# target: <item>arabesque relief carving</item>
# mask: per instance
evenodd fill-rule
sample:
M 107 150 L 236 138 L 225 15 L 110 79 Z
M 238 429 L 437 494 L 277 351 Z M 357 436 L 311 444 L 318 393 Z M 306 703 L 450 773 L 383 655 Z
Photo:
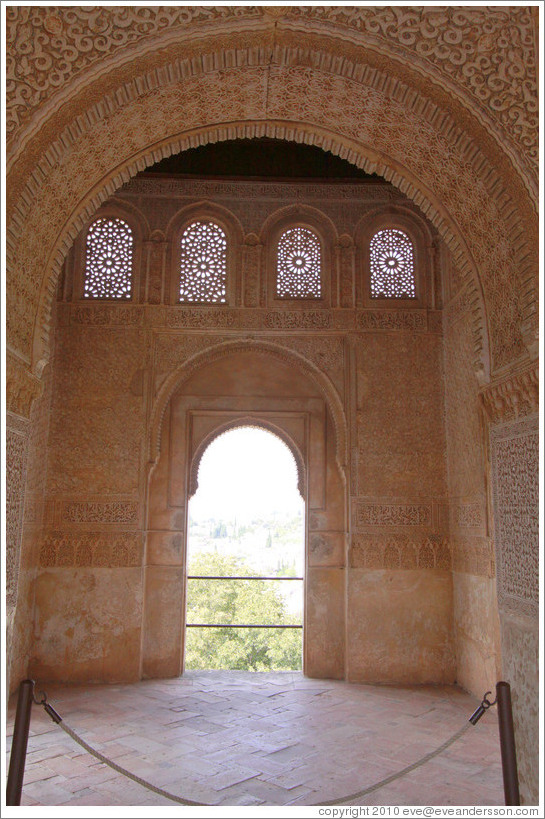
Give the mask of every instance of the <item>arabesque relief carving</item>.
M 40 567 L 106 567 L 110 568 L 136 566 L 140 566 L 142 562 L 142 534 L 132 532 L 122 532 L 111 534 L 100 531 L 78 534 L 62 531 L 54 531 L 45 534 L 40 547 Z
M 537 414 L 521 420 L 493 427 L 490 433 L 495 534 L 498 571 L 497 575 L 498 597 L 501 606 L 516 613 L 537 616 L 539 601 L 539 443 L 538 418 Z
M 432 506 L 427 504 L 368 503 L 359 501 L 356 506 L 355 521 L 356 527 L 377 526 L 432 526 Z
M 301 120 L 302 113 L 331 133 L 342 133 L 341 138 L 355 144 L 364 141 L 400 160 L 408 175 L 393 174 L 379 162 L 370 162 L 363 151 L 348 154 L 356 163 L 385 174 L 411 198 L 422 202 L 422 195 L 411 180 L 418 179 L 445 202 L 460 227 L 460 234 L 454 237 L 430 202 L 423 207 L 444 234 L 466 276 L 474 277 L 475 273 L 462 246 L 462 235 L 469 246 L 483 278 L 484 295 L 489 304 L 494 363 L 498 367 L 521 356 L 525 349 L 520 323 L 536 320 L 531 303 L 535 292 L 535 264 L 527 243 L 532 243 L 532 229 L 521 229 L 515 222 L 523 218 L 523 207 L 508 211 L 503 189 L 496 185 L 497 199 L 483 173 L 479 176 L 464 152 L 474 153 L 467 142 L 460 139 L 455 147 L 448 138 L 392 97 L 386 103 L 379 91 L 343 77 L 332 78 L 319 70 L 301 67 L 273 68 L 269 71 L 269 114 L 277 121 Z M 184 114 L 183 128 L 188 128 L 196 115 L 195 100 L 200 99 L 199 108 L 225 121 L 233 93 L 246 95 L 249 116 L 262 117 L 261 79 L 264 69 L 251 67 L 242 76 L 238 70 L 226 69 L 222 77 L 222 94 L 212 87 L 212 77 L 208 78 L 210 99 L 204 100 L 205 87 L 202 76 L 195 84 L 189 76 L 182 86 L 163 86 L 157 117 L 165 119 L 165 133 L 171 133 L 182 110 Z M 61 175 L 55 166 L 48 166 L 49 190 L 56 190 L 55 208 L 66 208 L 68 213 L 81 204 L 81 190 L 84 177 L 95 187 L 113 165 L 120 166 L 119 148 L 114 159 L 112 139 L 108 139 L 96 156 L 78 155 L 78 149 L 69 157 Z M 32 323 L 23 320 L 24 303 L 33 304 L 43 270 L 34 270 L 37 246 L 27 260 L 19 260 L 27 269 L 27 276 L 17 285 L 21 289 L 19 303 L 15 303 L 13 332 L 20 335 L 16 343 L 19 349 L 28 350 Z M 133 135 L 144 152 L 151 137 L 149 116 L 143 116 L 143 107 L 150 102 L 145 96 L 113 113 L 108 121 L 111 127 Z M 24 207 L 17 215 L 17 225 L 25 227 L 41 246 L 57 242 L 53 221 L 34 227 L 30 213 L 23 216 Z M 54 210 L 40 184 L 28 201 L 35 213 Z M 294 130 L 291 138 L 326 145 L 323 135 L 304 127 Z M 259 133 L 281 137 L 287 133 L 285 126 L 264 124 Z M 43 314 L 39 320 L 47 329 L 48 297 L 43 293 Z M 516 251 L 506 247 L 505 235 L 517 235 Z M 243 136 L 246 131 L 235 126 L 224 138 Z M 169 147 L 169 152 L 186 146 L 182 138 Z M 87 132 L 95 127 L 88 118 L 81 126 Z M 61 240 L 60 253 L 71 241 L 68 235 Z M 440 159 L 441 169 L 433 167 L 432 157 Z M 89 211 L 99 203 L 101 193 L 94 202 L 89 202 Z M 212 134 L 203 131 L 201 140 L 208 141 Z M 133 157 L 139 146 L 135 143 L 130 146 Z M 334 112 L 342 111 L 342 126 Z M 76 185 L 77 189 L 61 191 L 67 185 Z M 121 120 L 133 116 L 132 125 Z M 59 221 L 65 223 L 66 215 L 59 214 Z M 374 123 L 370 116 L 374 111 L 378 118 Z M 8 245 L 16 252 L 17 241 Z M 361 120 L 361 110 L 366 112 L 365 122 Z M 49 239 L 43 234 L 51 230 Z
M 489 538 L 480 536 L 465 537 L 460 535 L 451 536 L 452 566 L 452 571 L 491 578 L 495 576 L 496 567 L 493 541 Z
M 69 523 L 75 523 L 136 524 L 138 520 L 138 503 L 130 501 L 112 501 L 100 502 L 87 500 L 85 501 L 70 501 L 63 504 L 61 512 L 61 521 Z
M 539 408 L 539 372 L 537 361 L 530 367 L 503 380 L 491 384 L 483 389 L 481 393 L 482 401 L 491 423 L 495 424 L 504 422 L 537 412 Z
M 350 556 L 350 564 L 353 568 L 378 570 L 385 569 L 443 569 L 447 571 L 451 569 L 451 550 L 447 539 L 438 535 L 433 535 L 420 539 L 413 538 L 403 535 L 359 535 L 353 535 Z
M 7 606 L 14 606 L 17 599 L 17 586 L 19 570 L 24 498 L 24 491 L 26 479 L 27 444 L 28 426 L 18 418 L 7 416 L 8 426 L 6 433 L 6 580 L 7 584 L 6 597 Z
M 503 134 L 519 144 L 530 162 L 537 163 L 537 131 L 535 34 L 530 10 L 522 7 L 501 9 L 396 7 L 291 7 L 279 9 L 275 19 L 285 18 L 293 24 L 301 18 L 324 23 L 338 36 L 347 30 L 358 34 L 371 44 L 379 44 L 421 61 L 451 82 L 451 88 L 468 96 L 483 116 L 501 127 Z M 227 30 L 241 20 L 262 18 L 272 15 L 267 9 L 254 7 L 162 7 L 62 8 L 30 8 L 7 9 L 8 38 L 7 71 L 8 119 L 7 128 L 10 135 L 28 119 L 36 108 L 58 93 L 68 81 L 84 73 L 94 64 L 132 44 L 145 42 L 165 32 L 185 31 L 189 27 L 221 22 Z M 470 40 L 466 35 L 468 28 L 472 33 Z M 16 59 L 22 52 L 24 59 Z

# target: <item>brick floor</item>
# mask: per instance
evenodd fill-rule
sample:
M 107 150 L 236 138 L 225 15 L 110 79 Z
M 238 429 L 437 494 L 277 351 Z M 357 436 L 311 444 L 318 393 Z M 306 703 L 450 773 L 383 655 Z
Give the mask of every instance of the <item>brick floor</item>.
M 137 775 L 178 796 L 211 805 L 311 805 L 347 797 L 407 766 L 437 747 L 464 725 L 478 700 L 453 686 L 375 686 L 307 679 L 298 673 L 188 672 L 179 679 L 143 681 L 132 685 L 45 686 L 49 700 L 69 726 L 92 746 Z M 34 806 L 174 806 L 173 802 L 140 786 L 90 756 L 55 724 L 40 707 L 33 707 L 22 804 Z M 441 755 L 393 783 L 344 804 L 357 805 L 503 805 L 503 792 L 496 711 L 492 710 Z M 16 699 L 11 697 L 7 717 L 7 748 L 9 757 Z

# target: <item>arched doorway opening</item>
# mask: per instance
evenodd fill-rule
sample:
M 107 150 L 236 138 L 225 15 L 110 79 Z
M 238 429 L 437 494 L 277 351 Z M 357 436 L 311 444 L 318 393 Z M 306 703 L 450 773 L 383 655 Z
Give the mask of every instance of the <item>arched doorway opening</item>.
M 208 444 L 199 462 L 197 490 L 188 503 L 185 669 L 230 669 L 256 671 L 301 670 L 303 650 L 305 551 L 305 502 L 300 493 L 296 461 L 289 447 L 276 435 L 261 427 L 238 426 L 219 435 Z
M 297 487 L 305 502 L 305 592 L 303 673 L 312 677 L 342 678 L 346 675 L 345 648 L 347 485 L 339 461 L 345 457 L 346 424 L 335 393 L 306 358 L 268 342 L 226 342 L 204 349 L 173 373 L 161 387 L 150 422 L 150 452 L 152 456 L 148 495 L 142 659 L 142 677 L 177 676 L 183 672 L 186 607 L 185 597 L 187 544 L 186 539 L 189 500 L 197 491 L 200 460 L 212 442 L 229 429 L 256 426 L 273 433 L 286 444 L 297 464 Z

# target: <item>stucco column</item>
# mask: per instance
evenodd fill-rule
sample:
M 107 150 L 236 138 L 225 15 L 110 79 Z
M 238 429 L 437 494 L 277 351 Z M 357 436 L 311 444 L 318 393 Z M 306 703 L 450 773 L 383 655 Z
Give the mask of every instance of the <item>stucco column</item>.
M 26 480 L 29 435 L 30 431 L 30 412 L 32 403 L 41 391 L 41 382 L 31 374 L 30 368 L 9 352 L 7 356 L 6 401 L 7 410 L 6 417 L 6 617 L 6 638 L 7 692 L 10 690 L 11 665 L 13 641 L 13 630 L 18 600 L 19 578 Z

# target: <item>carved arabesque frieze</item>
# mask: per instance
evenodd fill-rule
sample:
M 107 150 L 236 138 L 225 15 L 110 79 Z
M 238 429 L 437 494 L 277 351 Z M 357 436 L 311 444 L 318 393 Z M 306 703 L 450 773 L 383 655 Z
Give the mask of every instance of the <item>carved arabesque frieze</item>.
M 142 533 L 136 532 L 125 532 L 107 533 L 100 531 L 77 533 L 71 531 L 56 530 L 45 532 L 41 539 L 39 558 L 39 565 L 44 568 L 72 568 L 93 567 L 102 568 L 135 567 L 142 565 L 143 553 Z
M 491 424 L 497 424 L 535 413 L 539 411 L 539 364 L 536 362 L 528 368 L 489 385 L 482 389 L 480 395 L 484 407 Z
M 451 535 L 452 571 L 456 572 L 491 578 L 495 576 L 496 567 L 495 562 L 494 543 L 490 538 L 482 536 L 464 536 L 460 534 Z
M 483 501 L 469 501 L 451 500 L 450 506 L 451 514 L 451 531 L 455 531 L 459 529 L 473 529 L 482 530 L 486 523 L 486 513 L 485 506 Z
M 80 524 L 98 523 L 109 524 L 137 524 L 139 517 L 139 504 L 135 501 L 102 501 L 87 500 L 83 501 L 63 501 L 60 513 L 61 521 L 65 523 Z
M 523 419 L 497 425 L 491 428 L 490 433 L 493 508 L 497 563 L 497 584 L 500 609 L 537 617 L 539 602 L 539 417 L 536 413 Z
M 523 145 L 533 166 L 537 164 L 537 56 L 535 52 L 535 33 L 531 10 L 523 7 L 494 8 L 389 6 L 377 7 L 297 7 L 291 13 L 309 19 L 320 19 L 329 24 L 333 22 L 366 35 L 371 42 L 386 43 L 400 54 L 409 55 L 426 64 L 434 66 L 444 76 L 466 91 L 488 122 L 495 120 L 502 128 L 502 138 Z
M 144 307 L 139 305 L 119 305 L 101 304 L 99 301 L 94 303 L 82 305 L 75 302 L 71 307 L 70 312 L 70 322 L 76 324 L 96 326 L 140 327 L 144 322 Z
M 392 530 L 425 532 L 428 534 L 440 532 L 446 536 L 448 532 L 449 520 L 448 504 L 444 498 L 372 498 L 359 496 L 352 498 L 352 528 L 354 532 L 375 533 L 379 530 L 384 528 Z
M 348 32 L 345 50 L 362 43 L 389 52 L 413 66 L 418 73 L 428 74 L 459 98 L 490 127 L 501 130 L 502 139 L 515 142 L 522 148 L 521 154 L 535 166 L 537 155 L 536 56 L 534 52 L 535 34 L 530 10 L 522 8 L 489 9 L 463 8 L 430 9 L 419 7 L 281 7 L 284 24 L 274 19 L 276 37 L 300 36 L 301 22 L 307 34 L 310 26 L 318 24 L 318 32 L 341 39 Z M 266 8 L 250 7 L 133 7 L 89 8 L 77 7 L 49 9 L 37 8 L 8 8 L 7 91 L 7 126 L 10 137 L 29 120 L 37 109 L 49 100 L 58 99 L 75 78 L 82 77 L 100 61 L 110 64 L 128 48 L 138 46 L 141 51 L 162 35 L 164 43 L 183 32 L 205 33 L 211 24 L 221 24 L 224 37 L 249 22 L 266 22 L 270 13 Z M 267 27 L 259 33 L 261 40 L 267 42 L 269 32 Z
M 209 330 L 310 331 L 330 330 L 353 332 L 400 331 L 442 334 L 443 325 L 440 311 L 429 310 L 379 309 L 341 309 L 329 308 L 309 309 L 230 307 L 192 307 L 185 305 L 166 306 L 156 305 L 109 305 L 97 303 L 90 305 L 72 304 L 59 304 L 63 311 L 63 323 L 93 326 L 138 328 L 143 327 L 171 330 Z
M 414 569 L 435 569 L 450 570 L 452 563 L 450 546 L 446 537 L 434 533 L 423 537 L 395 534 L 374 535 L 368 534 L 357 534 L 352 537 L 350 553 L 350 568 L 374 570 L 395 569 L 409 570 Z
M 24 419 L 12 415 L 8 412 L 6 418 L 6 555 L 6 602 L 9 607 L 15 606 L 17 599 L 17 594 L 20 558 L 27 460 L 28 424 Z
M 486 271 L 493 271 L 490 275 L 502 277 L 502 281 L 496 291 L 499 298 L 505 286 L 509 287 L 510 280 L 515 281 L 516 277 L 509 272 L 511 267 L 526 278 L 526 268 L 532 267 L 531 260 L 522 264 L 514 264 L 511 259 L 507 264 L 504 259 L 483 260 L 482 265 L 478 256 L 481 245 L 493 254 L 497 255 L 501 246 L 500 235 L 508 235 L 513 232 L 514 222 L 521 210 L 509 210 L 506 203 L 504 187 L 495 185 L 495 194 L 491 190 L 492 182 L 489 174 L 484 174 L 482 163 L 478 168 L 482 173 L 482 177 L 490 180 L 483 183 L 483 195 L 470 214 L 468 219 L 462 219 L 463 214 L 453 214 L 460 224 L 462 233 L 469 238 L 473 230 L 478 227 L 479 236 L 475 244 L 475 258 L 481 270 Z M 431 173 L 429 181 L 432 188 L 441 184 L 449 165 L 449 154 L 453 154 L 453 147 L 449 140 L 441 136 L 439 141 L 444 144 L 434 145 L 440 135 L 432 128 L 425 128 L 416 112 L 409 113 L 402 103 L 398 103 L 399 110 L 389 112 L 388 107 L 380 113 L 388 118 L 391 112 L 397 117 L 399 131 L 399 123 L 407 120 L 407 127 L 410 131 L 415 123 L 415 130 L 411 135 L 407 134 L 399 135 L 399 149 L 404 162 L 407 166 L 412 165 L 413 157 L 408 155 L 420 152 L 423 147 L 414 136 L 425 130 L 429 133 L 422 133 L 426 147 L 426 158 L 422 160 L 419 167 L 412 167 L 410 172 L 413 178 L 420 178 L 424 181 L 426 177 L 430 175 L 430 146 L 433 146 L 433 156 L 441 156 L 441 168 Z M 323 120 L 323 125 L 328 129 L 327 118 L 331 119 L 331 112 L 338 106 L 343 113 L 343 117 L 347 120 L 357 117 L 357 112 L 362 110 L 360 104 L 356 109 L 352 103 L 359 94 L 346 94 L 346 100 L 338 101 L 331 99 L 331 104 L 325 104 L 325 100 L 330 98 L 332 92 L 337 94 L 340 88 L 328 87 L 323 88 L 318 96 L 311 94 L 309 89 L 308 100 L 299 88 L 294 88 L 292 95 L 291 90 L 282 87 L 276 90 L 276 85 L 283 86 L 288 82 L 294 82 L 296 69 L 291 68 L 288 75 L 277 76 L 277 72 L 273 72 L 270 77 L 271 85 L 274 78 L 274 95 L 272 84 L 270 91 L 269 99 L 270 105 L 275 107 L 275 118 L 288 119 L 296 112 L 281 111 L 280 101 L 286 101 L 285 108 L 292 107 L 292 99 L 305 100 L 305 108 L 312 117 L 312 122 L 316 121 L 316 116 Z M 460 167 L 453 169 L 454 173 L 451 179 L 445 180 L 446 199 L 445 204 L 450 208 L 450 200 L 458 200 L 458 188 L 464 187 L 462 211 L 467 211 L 472 200 L 476 197 L 476 193 L 480 183 L 476 185 L 471 162 L 469 156 L 474 157 L 473 145 L 466 140 L 458 140 L 454 153 L 464 154 L 468 151 L 468 156 L 464 155 Z M 435 213 L 431 204 L 422 202 L 422 195 L 408 178 L 400 175 L 397 171 L 393 172 L 386 165 L 379 168 L 377 162 L 371 162 L 355 148 L 348 156 L 361 165 L 383 173 L 402 189 L 406 190 L 409 196 L 423 206 L 432 220 L 438 221 L 438 227 L 442 230 L 447 229 L 443 217 Z M 384 144 L 382 149 L 390 156 L 393 150 L 397 155 L 397 145 L 392 144 L 392 140 L 397 140 L 397 135 L 387 123 L 377 131 L 375 127 L 371 128 L 372 133 L 364 134 L 366 124 L 358 121 L 353 123 L 346 122 L 342 129 L 342 135 L 339 144 L 339 151 L 345 150 L 342 143 L 345 139 L 354 140 L 367 137 L 368 144 L 373 144 L 381 151 L 379 144 L 380 139 L 391 144 Z M 162 87 L 161 98 L 161 110 L 157 116 L 164 116 L 175 128 L 174 121 L 182 109 L 186 115 L 185 127 L 189 127 L 189 120 L 195 113 L 193 99 L 190 94 L 191 77 L 183 87 L 187 85 L 188 99 L 178 100 L 171 112 L 168 98 L 169 86 Z M 506 358 L 512 358 L 519 354 L 523 346 L 523 340 L 510 339 L 508 334 L 497 332 L 496 339 L 502 348 L 498 364 L 503 364 Z M 525 313 L 525 309 L 518 303 L 517 289 L 513 287 L 513 291 L 506 300 L 507 307 L 513 314 L 509 323 L 510 327 L 516 333 L 517 321 Z M 144 145 L 147 133 L 150 129 L 150 116 L 141 120 L 138 116 L 139 122 L 135 122 L 133 127 L 127 125 L 123 127 L 123 133 L 137 134 L 142 145 Z M 291 137 L 299 140 L 326 146 L 326 142 L 331 143 L 331 139 L 324 140 L 323 135 L 313 134 L 311 129 L 303 128 L 304 134 L 298 132 L 302 129 L 296 129 Z M 99 165 L 105 165 L 105 172 L 109 175 L 111 166 L 106 145 L 105 150 L 99 153 L 94 159 L 93 165 L 95 174 L 100 171 Z M 500 225 L 503 213 L 509 222 L 508 226 L 498 231 L 497 241 L 493 240 L 488 248 L 486 241 L 491 232 L 491 226 Z M 75 176 L 82 182 L 82 176 L 86 172 L 87 157 L 80 157 L 74 171 Z M 252 67 L 250 71 L 250 77 L 243 77 L 247 81 L 242 83 L 240 77 L 237 82 L 237 87 L 244 86 L 250 98 L 252 94 L 250 88 L 252 70 L 257 77 L 259 70 Z M 198 110 L 212 110 L 213 105 L 222 105 L 225 97 L 230 95 L 215 95 L 215 103 L 207 104 L 204 100 Z M 452 243 L 467 268 L 468 260 L 460 246 L 460 242 L 455 237 L 448 237 L 448 241 Z M 280 130 L 285 134 L 285 128 L 278 130 L 279 126 L 275 125 L 272 129 L 264 124 L 259 130 L 274 136 L 281 136 Z M 334 117 L 331 123 L 332 133 L 339 133 L 339 117 Z M 197 141 L 206 142 L 213 138 L 210 133 L 204 134 L 200 138 L 192 137 L 193 144 Z M 203 96 L 203 78 L 198 78 L 202 81 L 196 88 L 194 96 Z M 19 228 L 23 229 L 25 218 L 23 214 L 24 208 L 18 212 Z M 367 114 L 377 109 L 376 101 L 370 102 L 365 107 Z M 56 166 L 44 168 L 45 177 L 49 177 L 56 172 Z M 36 203 L 41 183 L 37 182 L 38 186 L 28 203 Z M 528 292 L 531 298 L 535 288 L 531 285 L 529 291 L 525 283 L 520 291 L 524 293 Z M 85 131 L 89 129 L 90 125 L 88 118 L 82 125 L 83 130 L 81 134 L 83 140 Z M 517 236 L 527 236 L 528 232 L 517 227 L 516 232 Z M 348 83 L 347 79 L 339 78 L 334 82 L 337 86 Z M 67 195 L 57 198 L 57 208 L 59 201 L 66 202 L 71 198 Z M 114 127 L 118 118 L 117 112 L 109 120 Z M 223 110 L 217 113 L 220 119 L 225 119 L 227 112 Z M 81 183 L 77 188 L 78 196 L 77 201 L 81 203 Z M 132 170 L 128 168 L 120 181 L 124 181 Z M 179 146 L 172 146 L 173 150 L 185 147 L 181 139 Z M 115 166 L 119 168 L 119 152 L 114 161 Z M 29 282 L 29 287 L 26 296 L 31 298 L 32 289 Z M 131 105 L 124 106 L 124 112 L 128 114 L 128 109 L 134 107 Z M 63 181 L 66 186 L 66 176 L 71 181 L 71 173 L 66 174 Z M 480 230 L 480 222 L 486 222 L 484 231 Z M 472 191 L 471 201 L 467 197 L 468 189 Z M 487 208 L 495 209 L 498 213 L 487 212 Z M 317 111 L 311 112 L 311 108 L 318 106 Z M 391 98 L 388 105 L 395 107 Z M 102 114 L 99 118 L 102 125 L 104 120 Z M 300 111 L 295 119 L 301 120 Z M 115 185 L 116 180 L 111 180 L 111 186 Z M 405 92 L 401 97 L 405 100 L 407 96 Z M 439 195 L 439 200 L 443 199 L 442 191 Z M 316 81 L 321 82 L 317 72 Z M 361 91 L 361 85 L 354 84 Z M 309 77 L 304 81 L 308 85 Z M 64 217 L 61 223 L 67 223 Z M 23 332 L 22 328 L 18 328 L 18 332 Z M 93 186 L 99 183 L 96 179 Z M 258 109 L 260 104 L 256 99 Z M 253 93 L 258 93 L 256 88 Z M 141 104 L 144 105 L 144 97 Z M 469 178 L 463 178 L 469 174 Z M 46 228 L 42 225 L 42 231 Z M 181 88 L 177 87 L 178 93 Z M 379 102 L 378 108 L 382 107 Z M 95 206 L 99 203 L 97 199 Z
M 390 330 L 405 330 L 417 332 L 428 332 L 428 316 L 426 310 L 375 309 L 369 309 L 358 312 L 356 320 L 356 328 L 361 331 Z
M 6 355 L 6 407 L 9 412 L 27 419 L 29 418 L 32 404 L 41 394 L 43 386 L 39 378 L 32 374 L 29 366 L 8 351 Z
M 363 139 L 391 155 L 399 153 L 414 178 L 445 188 L 437 194 L 453 212 L 465 237 L 471 237 L 475 232 L 474 254 L 481 270 L 501 280 L 492 284 L 492 292 L 499 294 L 511 290 L 504 302 L 513 315 L 507 317 L 512 337 L 498 328 L 494 340 L 498 345 L 498 365 L 518 355 L 524 346 L 517 330 L 522 309 L 518 301 L 519 290 L 514 286 L 517 277 L 512 272 L 514 259 L 503 259 L 500 241 L 491 237 L 491 231 L 508 232 L 510 228 L 502 228 L 504 201 L 491 196 L 488 182 L 477 176 L 463 152 L 470 146 L 462 141 L 456 147 L 402 104 L 390 100 L 385 108 L 376 90 L 355 85 L 350 93 L 348 80 L 341 78 L 331 79 L 302 68 L 291 68 L 289 74 L 271 73 L 269 103 L 276 120 L 301 119 L 301 99 L 305 108 L 304 115 L 320 120 L 323 128 L 339 134 L 339 117 L 332 114 L 339 106 L 343 113 L 339 151 L 345 138 L 355 145 Z M 183 109 L 185 129 L 197 112 L 194 100 L 198 97 L 202 103 L 198 111 L 222 107 L 217 113 L 221 120 L 228 116 L 230 94 L 216 94 L 206 103 L 202 98 L 211 88 L 202 82 L 192 90 L 190 79 L 182 86 L 162 88 L 161 106 L 156 116 L 165 118 L 167 133 L 174 127 Z M 67 185 L 73 186 L 74 201 L 80 203 L 83 178 L 88 174 L 96 178 L 95 186 L 102 173 L 108 175 L 113 164 L 120 168 L 119 150 L 113 157 L 113 143 L 110 139 L 96 156 L 71 156 L 66 162 L 74 162 L 73 169 L 49 167 L 46 174 L 55 190 Z M 135 135 L 144 147 L 148 138 L 152 139 L 150 117 L 143 116 L 145 96 L 138 108 L 129 104 L 109 118 L 109 126 Z M 423 206 L 422 197 L 412 182 L 398 173 L 369 160 L 355 150 L 352 160 L 384 175 Z M 304 127 L 295 129 L 291 138 L 325 146 L 332 142 Z M 250 96 L 260 70 L 252 68 L 235 82 L 238 94 L 244 86 Z M 9 332 L 29 337 L 18 346 L 24 350 L 30 342 L 28 324 L 18 322 Z M 35 210 L 52 210 L 52 205 L 40 200 L 49 194 L 37 189 L 32 200 Z M 469 263 L 459 242 L 454 236 L 445 236 L 466 268 Z M 268 135 L 281 137 L 287 133 L 285 126 L 265 126 L 259 129 Z M 31 269 L 36 263 L 29 259 L 26 298 L 33 300 L 33 275 Z M 66 191 L 64 196 L 57 196 L 55 208 L 62 202 L 73 211 L 72 194 Z M 440 231 L 446 227 L 429 203 L 425 208 L 430 219 L 441 222 Z M 129 111 L 137 118 L 133 125 L 121 124 L 121 118 L 130 116 Z M 432 156 L 440 160 L 441 168 L 432 169 L 430 145 L 434 146 Z M 43 245 L 43 232 L 54 228 L 53 222 L 44 226 L 42 219 L 39 228 Z M 185 144 L 183 139 L 171 146 L 172 150 L 182 149 Z M 374 110 L 381 121 L 375 123 L 368 115 Z M 365 106 L 366 120 L 361 120 L 363 98 L 367 99 Z M 212 139 L 211 134 L 203 132 L 201 141 Z M 26 228 L 34 236 L 38 237 L 27 220 Z M 89 204 L 89 210 L 99 205 L 98 201 Z M 493 258 L 479 259 L 483 252 Z M 524 265 L 515 265 L 517 271 L 526 269 Z M 235 127 L 232 136 L 242 135 Z

